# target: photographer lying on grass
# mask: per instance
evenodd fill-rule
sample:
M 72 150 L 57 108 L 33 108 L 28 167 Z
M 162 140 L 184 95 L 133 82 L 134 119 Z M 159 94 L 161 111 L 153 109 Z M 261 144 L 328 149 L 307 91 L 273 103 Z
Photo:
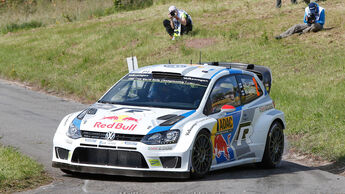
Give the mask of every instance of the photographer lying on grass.
M 305 11 L 304 20 L 304 24 L 297 24 L 288 29 L 287 31 L 275 37 L 277 39 L 279 39 L 287 37 L 295 33 L 299 33 L 301 34 L 309 32 L 317 32 L 323 29 L 323 26 L 325 22 L 325 12 L 324 8 L 320 7 L 317 3 L 313 2 L 306 7 Z
M 163 21 L 163 24 L 171 38 L 172 38 L 174 41 L 175 37 L 185 34 L 188 34 L 188 32 L 192 31 L 193 25 L 191 17 L 184 10 L 180 10 L 178 9 L 174 6 L 170 6 L 169 9 L 169 15 L 168 13 L 169 20 L 167 20 L 167 19 Z

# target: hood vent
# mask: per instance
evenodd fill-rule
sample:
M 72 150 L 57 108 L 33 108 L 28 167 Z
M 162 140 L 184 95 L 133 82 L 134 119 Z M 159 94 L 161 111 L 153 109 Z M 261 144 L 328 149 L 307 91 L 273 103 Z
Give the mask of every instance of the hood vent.
M 185 118 L 184 116 L 181 115 L 173 117 L 168 120 L 167 120 L 164 122 L 159 125 L 161 126 L 170 126 L 175 124 L 181 120 Z
M 157 118 L 157 120 L 167 120 L 177 116 L 179 115 L 173 114 L 167 114 L 169 115 L 165 115 Z
M 87 114 L 94 115 L 97 113 L 97 109 L 95 108 L 90 108 L 89 110 L 88 108 Z

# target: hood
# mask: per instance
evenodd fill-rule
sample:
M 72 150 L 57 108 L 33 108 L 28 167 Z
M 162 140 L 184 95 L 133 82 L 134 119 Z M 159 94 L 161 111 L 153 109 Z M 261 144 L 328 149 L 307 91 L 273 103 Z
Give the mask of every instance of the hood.
M 75 123 L 80 123 L 79 128 L 83 131 L 103 132 L 107 132 L 111 131 L 116 133 L 127 134 L 145 135 L 151 133 L 167 130 L 170 130 L 176 123 L 190 115 L 196 111 L 185 110 L 167 109 L 157 108 L 135 107 L 112 105 L 107 105 L 95 104 L 82 112 L 74 119 L 80 121 Z

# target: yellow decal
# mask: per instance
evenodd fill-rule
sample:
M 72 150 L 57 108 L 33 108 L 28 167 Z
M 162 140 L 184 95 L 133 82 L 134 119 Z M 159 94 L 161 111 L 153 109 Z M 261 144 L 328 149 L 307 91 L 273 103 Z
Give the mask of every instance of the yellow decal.
M 149 159 L 150 165 L 153 166 L 161 166 L 160 160 L 158 159 Z
M 217 123 L 215 123 L 212 130 L 211 135 L 211 139 L 213 147 L 213 151 L 214 150 L 215 140 L 215 135 L 217 132 Z M 211 159 L 215 159 L 215 154 L 213 154 L 213 158 Z
M 218 126 L 217 131 L 219 132 L 227 130 L 229 130 L 233 129 L 233 117 L 231 116 L 227 117 L 226 117 L 218 119 L 217 122 Z
M 70 160 L 72 156 L 72 152 L 70 150 L 68 153 L 68 160 Z

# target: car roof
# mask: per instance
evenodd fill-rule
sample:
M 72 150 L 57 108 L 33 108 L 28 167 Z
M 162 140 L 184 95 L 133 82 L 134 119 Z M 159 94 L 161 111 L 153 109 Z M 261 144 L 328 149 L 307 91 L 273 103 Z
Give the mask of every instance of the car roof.
M 252 73 L 235 68 L 229 68 L 218 66 L 214 66 L 206 64 L 205 65 L 195 64 L 161 64 L 159 65 L 146 66 L 131 72 L 132 73 L 153 73 L 157 72 L 162 73 L 172 73 L 178 75 L 190 77 L 194 77 L 207 79 L 211 79 L 217 75 L 218 74 L 224 71 L 228 71 L 231 74 L 241 74 L 245 72 L 251 75 L 252 75 Z

